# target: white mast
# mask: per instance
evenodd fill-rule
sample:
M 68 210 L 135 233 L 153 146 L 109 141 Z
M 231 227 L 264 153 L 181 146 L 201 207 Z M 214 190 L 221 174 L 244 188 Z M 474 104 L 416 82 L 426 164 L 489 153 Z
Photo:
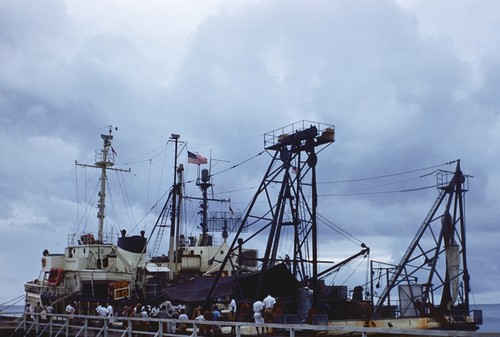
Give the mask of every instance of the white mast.
M 113 139 L 112 132 L 112 126 L 108 124 L 109 134 L 101 134 L 101 138 L 103 139 L 103 148 L 100 150 L 96 150 L 95 157 L 95 165 L 90 165 L 75 163 L 80 166 L 86 167 L 101 168 L 101 184 L 99 194 L 97 219 L 99 219 L 98 226 L 98 234 L 97 243 L 103 243 L 103 234 L 105 214 L 105 202 L 106 194 L 107 170 L 112 170 L 124 172 L 130 172 L 130 170 L 125 170 L 111 167 L 114 165 L 115 152 L 111 145 L 111 140 Z
M 109 126 L 109 135 L 101 134 L 101 138 L 103 139 L 103 148 L 100 152 L 96 151 L 96 161 L 95 166 L 101 168 L 101 185 L 99 194 L 98 209 L 97 218 L 99 219 L 98 228 L 98 242 L 103 244 L 103 233 L 105 213 L 105 207 L 106 185 L 107 175 L 106 171 L 108 167 L 114 166 L 114 154 L 112 150 L 111 143 L 112 138 L 113 140 L 112 132 L 112 128 L 113 127 Z

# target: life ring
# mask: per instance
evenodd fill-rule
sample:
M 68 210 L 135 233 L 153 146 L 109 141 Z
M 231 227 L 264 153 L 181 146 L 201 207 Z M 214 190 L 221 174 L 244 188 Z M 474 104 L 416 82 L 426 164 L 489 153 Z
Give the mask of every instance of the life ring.
M 41 264 L 43 268 L 46 266 L 46 259 L 47 258 L 43 257 L 41 259 Z

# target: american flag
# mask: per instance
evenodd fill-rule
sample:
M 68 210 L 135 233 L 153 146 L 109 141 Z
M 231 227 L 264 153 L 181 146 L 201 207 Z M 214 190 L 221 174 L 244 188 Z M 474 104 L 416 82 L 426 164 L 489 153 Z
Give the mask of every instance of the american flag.
M 199 164 L 197 165 L 203 164 L 207 164 L 207 158 L 204 157 L 194 153 L 188 151 L 188 163 L 191 164 Z

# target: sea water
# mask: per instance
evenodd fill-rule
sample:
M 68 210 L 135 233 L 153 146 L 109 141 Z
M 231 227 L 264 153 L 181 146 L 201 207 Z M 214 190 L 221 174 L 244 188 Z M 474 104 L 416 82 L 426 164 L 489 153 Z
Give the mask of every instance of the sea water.
M 471 305 L 471 309 L 474 310 L 479 309 L 477 310 L 482 310 L 483 319 L 483 323 L 478 330 L 481 332 L 500 332 L 500 304 L 483 304 L 481 305 Z
M 23 315 L 24 311 L 24 306 L 22 305 L 9 305 L 11 306 L 0 305 L 0 313 L 1 315 L 10 316 L 19 316 Z

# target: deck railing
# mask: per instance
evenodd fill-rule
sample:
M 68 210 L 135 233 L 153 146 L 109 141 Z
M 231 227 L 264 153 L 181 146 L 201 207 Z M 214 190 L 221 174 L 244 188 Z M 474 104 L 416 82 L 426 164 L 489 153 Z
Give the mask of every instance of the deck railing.
M 90 334 L 99 337 L 118 336 L 122 337 L 149 336 L 154 337 L 167 336 L 171 337 L 182 336 L 198 337 L 205 336 L 227 336 L 238 337 L 252 335 L 257 335 L 257 328 L 262 332 L 264 336 L 271 335 L 295 337 L 296 335 L 305 336 L 332 335 L 345 335 L 366 337 L 374 334 L 390 336 L 420 336 L 473 337 L 500 337 L 500 332 L 463 331 L 441 330 L 397 329 L 389 328 L 337 327 L 323 325 L 293 324 L 278 324 L 274 323 L 258 324 L 249 322 L 189 320 L 124 317 L 73 316 L 50 314 L 36 314 L 32 313 L 31 317 L 23 316 L 19 318 L 19 322 L 16 327 L 12 326 L 11 334 L 2 334 L 2 336 L 45 336 L 56 337 L 63 336 L 86 337 Z
M 58 297 L 62 296 L 67 293 L 66 292 L 66 288 L 63 286 L 56 286 L 58 287 L 51 286 L 49 287 L 48 285 L 39 283 L 38 281 L 33 281 L 25 283 L 25 291 L 28 292 L 36 294 L 48 293 L 46 294 L 49 295 L 53 297 Z

